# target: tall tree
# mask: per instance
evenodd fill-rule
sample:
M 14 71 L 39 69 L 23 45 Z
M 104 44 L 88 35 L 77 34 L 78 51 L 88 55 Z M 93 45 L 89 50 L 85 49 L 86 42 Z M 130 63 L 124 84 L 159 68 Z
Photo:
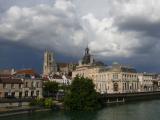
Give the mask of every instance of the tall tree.
M 45 95 L 47 95 L 47 97 L 51 97 L 52 96 L 56 93 L 58 92 L 59 86 L 58 88 L 58 83 L 57 82 L 53 82 L 47 81 L 49 82 L 45 82 L 44 85 L 43 90 Z
M 64 100 L 65 108 L 71 110 L 78 110 L 82 111 L 84 110 L 86 111 L 95 110 L 101 107 L 101 106 L 98 99 L 98 95 L 95 90 L 94 87 L 94 85 L 91 79 L 78 76 L 76 76 L 73 81 L 70 87 L 70 91 L 67 94 Z

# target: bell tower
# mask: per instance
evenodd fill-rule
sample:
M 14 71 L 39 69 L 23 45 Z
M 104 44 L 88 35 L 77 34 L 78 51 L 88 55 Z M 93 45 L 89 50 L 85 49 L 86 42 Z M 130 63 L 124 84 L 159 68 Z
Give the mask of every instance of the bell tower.
M 55 61 L 53 56 L 53 52 L 46 50 L 45 49 L 44 55 L 44 59 L 43 70 L 43 74 L 44 76 L 52 74 L 55 74 L 57 71 L 57 65 Z

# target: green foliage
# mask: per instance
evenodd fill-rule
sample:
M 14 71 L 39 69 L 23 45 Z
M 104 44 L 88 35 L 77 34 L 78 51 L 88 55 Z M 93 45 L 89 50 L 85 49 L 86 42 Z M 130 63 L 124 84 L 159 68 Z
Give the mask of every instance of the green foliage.
M 98 94 L 96 92 L 94 88 L 94 85 L 91 79 L 78 76 L 76 76 L 72 83 L 70 87 L 70 91 L 67 94 L 64 100 L 64 104 L 66 109 L 72 110 L 89 111 L 95 110 L 100 108 L 101 106 L 98 99 Z
M 70 88 L 70 86 L 68 85 L 63 85 L 59 86 L 59 89 L 64 91 L 68 91 Z
M 44 107 L 48 108 L 52 108 L 54 104 L 53 100 L 51 99 L 53 98 L 49 98 L 45 99 L 44 103 Z
M 48 98 L 44 99 L 34 99 L 34 100 L 30 102 L 30 106 L 38 106 L 48 108 L 52 108 L 54 104 L 53 100 L 51 99 L 53 98 Z
M 57 82 L 53 82 L 47 81 L 49 82 L 45 82 L 44 85 L 43 90 L 45 94 L 47 94 L 48 97 L 51 93 L 52 95 L 57 92 L 58 92 L 59 86 L 58 88 L 58 83 Z
M 44 99 L 37 98 L 37 99 L 32 100 L 29 105 L 32 106 L 43 106 L 44 102 Z

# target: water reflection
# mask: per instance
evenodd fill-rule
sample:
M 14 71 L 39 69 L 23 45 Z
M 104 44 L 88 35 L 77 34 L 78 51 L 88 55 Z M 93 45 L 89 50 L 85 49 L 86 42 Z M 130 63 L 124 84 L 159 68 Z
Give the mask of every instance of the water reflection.
M 21 115 L 4 118 L 0 118 L 0 120 L 159 120 L 160 116 L 160 100 L 155 100 L 153 101 L 139 102 L 126 104 L 120 105 L 109 106 L 102 110 L 93 112 L 63 112 L 65 111 L 58 112 L 54 111 L 48 112 L 37 112 L 37 113 Z

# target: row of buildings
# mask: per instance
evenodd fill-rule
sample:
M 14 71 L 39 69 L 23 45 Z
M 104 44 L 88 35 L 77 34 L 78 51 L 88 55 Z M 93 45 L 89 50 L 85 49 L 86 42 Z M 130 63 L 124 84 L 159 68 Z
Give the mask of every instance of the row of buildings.
M 16 71 L 12 70 L 13 71 L 6 71 L 0 72 L 0 98 L 36 98 L 34 97 L 42 98 L 42 79 L 37 73 L 32 70 L 20 70 Z
M 158 74 L 148 73 L 139 73 L 133 68 L 129 66 L 122 65 L 117 63 L 112 63 L 114 64 L 110 66 L 106 66 L 101 62 L 96 62 L 93 57 L 89 52 L 89 48 L 87 48 L 86 47 L 84 56 L 81 61 L 80 59 L 79 65 L 76 68 L 72 73 L 72 78 L 73 78 L 77 75 L 87 77 L 92 79 L 95 86 L 96 91 L 102 93 L 121 93 L 140 92 L 144 92 L 155 91 L 160 90 L 160 78 Z
M 160 90 L 160 77 L 158 74 L 150 73 L 138 73 L 133 67 L 119 64 L 114 62 L 111 66 L 107 66 L 102 62 L 94 60 L 93 56 L 92 56 L 89 51 L 89 50 L 88 46 L 85 50 L 85 53 L 82 59 L 83 60 L 80 60 L 78 65 L 76 64 L 56 63 L 54 59 L 53 54 L 52 52 L 46 50 L 44 54 L 43 75 L 41 76 L 37 74 L 34 70 L 22 70 L 14 71 L 16 70 L 6 71 L 0 71 L 0 98 L 28 98 L 37 97 L 41 98 L 43 93 L 42 89 L 43 87 L 43 82 L 50 81 L 54 81 L 60 84 L 61 85 L 70 85 L 72 80 L 73 80 L 76 75 L 87 77 L 92 79 L 95 86 L 96 91 L 102 93 L 121 93 L 140 92 L 144 92 L 155 91 Z
M 71 84 L 71 78 L 72 72 L 75 68 L 75 64 L 60 63 L 56 63 L 52 52 L 47 50 L 46 50 L 44 54 L 44 55 L 43 74 L 41 75 L 37 74 L 34 70 L 30 69 L 18 70 L 13 70 L 15 69 L 10 70 L 6 69 L 7 70 L 0 70 L 0 98 L 36 98 L 34 97 L 42 98 L 43 96 L 43 83 L 49 81 L 53 81 L 59 83 L 59 85 L 67 85 Z

